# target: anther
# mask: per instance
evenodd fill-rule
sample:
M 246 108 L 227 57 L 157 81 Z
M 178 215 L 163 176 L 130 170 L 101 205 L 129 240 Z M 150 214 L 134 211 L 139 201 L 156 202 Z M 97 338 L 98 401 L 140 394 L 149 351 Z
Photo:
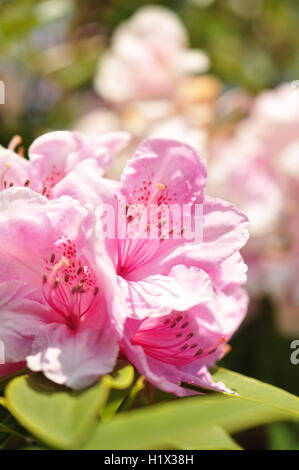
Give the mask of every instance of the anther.
M 214 353 L 218 348 L 216 347 L 214 348 L 208 352 L 209 355 Z
M 17 146 L 18 146 L 22 143 L 22 139 L 20 135 L 16 135 L 14 136 L 13 136 L 8 145 L 8 149 L 11 150 L 15 150 Z
M 203 349 L 200 348 L 195 354 L 196 357 L 199 356 L 204 352 Z
M 22 157 L 26 156 L 25 155 L 25 149 L 22 145 L 18 150 L 17 152 L 19 156 L 20 155 Z
M 161 183 L 157 183 L 156 186 L 156 188 L 160 191 L 166 190 L 165 189 L 165 185 Z
M 182 329 L 186 328 L 189 324 L 189 323 L 187 320 L 181 327 Z
M 95 296 L 98 294 L 99 290 L 100 289 L 96 286 L 94 289 L 93 294 Z
M 54 263 L 55 259 L 55 255 L 54 252 L 51 256 L 50 261 L 52 263 Z
M 30 181 L 28 178 L 24 183 L 24 187 L 29 187 Z

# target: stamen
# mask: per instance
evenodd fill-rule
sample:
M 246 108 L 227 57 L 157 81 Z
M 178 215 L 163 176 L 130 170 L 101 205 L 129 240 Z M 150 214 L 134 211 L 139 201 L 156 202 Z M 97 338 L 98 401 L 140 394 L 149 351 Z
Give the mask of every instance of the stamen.
M 18 150 L 17 152 L 19 156 L 24 157 L 25 155 L 25 149 L 22 145 Z
M 204 351 L 201 347 L 195 354 L 195 356 L 199 356 L 202 355 L 202 354 Z
M 145 320 L 142 325 L 131 340 L 133 344 L 137 344 L 143 347 L 146 354 L 155 359 L 168 364 L 181 365 L 192 363 L 194 361 L 205 357 L 215 352 L 221 344 L 227 341 L 227 338 L 223 336 L 214 344 L 209 347 L 200 346 L 202 341 L 199 335 L 197 337 L 195 332 L 190 330 L 183 334 L 182 329 L 186 329 L 190 324 L 187 314 L 183 315 L 174 313 L 162 321 Z M 190 344 L 187 340 L 196 337 L 196 341 Z M 182 325 L 177 325 L 183 318 L 185 320 Z
M 9 143 L 7 148 L 14 151 L 18 145 L 19 146 L 22 142 L 22 137 L 20 135 L 17 135 L 13 136 Z
M 59 261 L 54 264 L 57 258 L 57 254 L 52 253 L 46 261 L 46 268 L 48 273 L 43 275 L 43 291 L 44 297 L 49 306 L 60 316 L 68 327 L 72 329 L 76 329 L 80 323 L 80 319 L 96 305 L 98 301 L 96 297 L 100 289 L 95 284 L 88 267 L 81 264 L 81 260 L 77 260 L 76 255 L 76 247 L 68 240 L 63 245 L 63 256 L 60 257 Z
M 7 181 L 4 180 L 5 177 L 7 173 L 12 167 L 13 166 L 9 163 L 6 163 L 4 166 L 3 172 L 1 173 L 0 182 L 0 190 L 5 189 L 6 189 L 7 185 Z

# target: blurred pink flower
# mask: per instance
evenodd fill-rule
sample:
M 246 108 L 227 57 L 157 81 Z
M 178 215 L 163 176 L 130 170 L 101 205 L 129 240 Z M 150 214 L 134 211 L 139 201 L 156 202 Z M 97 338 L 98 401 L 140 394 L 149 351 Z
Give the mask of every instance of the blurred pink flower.
M 109 300 L 113 295 L 113 277 L 109 275 L 109 261 L 97 241 L 97 250 L 92 248 L 93 230 L 90 217 L 80 203 L 68 197 L 62 197 L 51 201 L 27 188 L 10 188 L 0 193 L 0 258 L 2 268 L 0 278 L 0 339 L 5 347 L 5 359 L 10 371 L 11 363 L 26 361 L 29 368 L 34 371 L 42 371 L 50 380 L 78 389 L 88 386 L 103 374 L 110 372 L 113 368 L 118 354 L 118 340 L 110 325 L 109 314 Z M 96 261 L 99 251 L 102 264 Z M 105 264 L 105 274 L 102 268 Z
M 213 143 L 209 167 L 210 171 L 209 188 L 210 193 L 223 197 L 238 205 L 250 219 L 251 235 L 250 241 L 243 252 L 249 268 L 249 286 L 251 293 L 255 296 L 267 293 L 278 303 L 278 321 L 283 331 L 290 335 L 295 333 L 294 325 L 299 320 L 299 304 L 296 293 L 298 261 L 298 229 L 299 213 L 298 209 L 299 181 L 299 91 L 293 89 L 290 84 L 283 84 L 274 90 L 265 92 L 256 98 L 249 116 L 238 125 L 234 137 Z
M 133 100 L 156 99 L 170 97 L 180 77 L 188 74 L 205 72 L 210 64 L 204 51 L 187 48 L 188 41 L 187 32 L 177 16 L 170 10 L 160 6 L 144 6 L 129 20 L 121 25 L 115 30 L 112 40 L 111 49 L 101 57 L 95 79 L 95 88 L 100 95 L 109 101 L 117 103 L 123 103 Z

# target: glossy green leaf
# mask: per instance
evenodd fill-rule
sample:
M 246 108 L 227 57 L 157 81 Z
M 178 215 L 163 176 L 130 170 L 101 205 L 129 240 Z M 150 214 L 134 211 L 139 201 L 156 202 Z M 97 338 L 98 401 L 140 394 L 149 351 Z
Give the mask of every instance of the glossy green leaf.
M 96 426 L 88 442 L 84 444 L 84 449 L 151 449 L 160 448 L 161 444 L 180 441 L 183 437 L 189 433 L 196 435 L 205 435 L 204 428 L 214 426 L 220 427 L 231 433 L 236 432 L 265 423 L 287 419 L 298 418 L 299 399 L 285 391 L 229 371 L 220 368 L 214 375 L 214 380 L 223 380 L 229 388 L 236 389 L 240 396 L 234 396 L 223 394 L 214 394 L 206 396 L 196 396 L 119 414 L 110 422 Z M 208 448 L 214 448 L 211 440 L 210 447 L 205 443 Z
M 216 450 L 241 450 L 241 448 L 230 436 L 226 431 L 221 428 L 217 426 L 206 426 L 208 427 L 201 428 L 196 432 L 188 432 L 183 435 L 181 435 L 179 441 L 174 441 L 170 442 L 171 448 L 175 447 L 182 450 L 210 450 L 208 449 Z
M 230 388 L 238 393 L 244 399 L 268 405 L 278 410 L 283 413 L 289 414 L 299 420 L 299 398 L 282 389 L 273 386 L 226 369 L 220 368 L 213 374 L 214 381 L 220 381 L 225 383 Z
M 216 395 L 207 397 L 193 397 L 122 413 L 106 424 L 99 424 L 94 430 L 89 440 L 83 447 L 87 449 L 101 449 L 105 450 L 122 449 L 151 449 L 160 448 L 160 444 L 178 440 L 188 432 L 205 432 L 200 430 L 207 426 L 218 425 L 232 432 L 244 429 L 263 423 L 281 419 L 284 415 L 275 409 L 256 403 L 243 400 L 238 397 Z
M 58 386 L 39 375 L 32 375 L 19 377 L 12 380 L 6 389 L 5 394 L 6 400 L 5 404 L 9 410 L 18 421 L 24 427 L 40 440 L 50 446 L 56 448 L 76 448 L 92 429 L 93 426 L 96 422 L 96 417 L 103 400 L 106 400 L 105 391 L 101 382 L 92 387 L 80 392 L 74 392 L 62 387 Z
M 21 369 L 23 370 L 19 370 L 11 374 L 1 377 L 0 382 L 0 390 L 4 390 L 5 388 L 12 379 L 21 375 L 25 375 L 23 374 L 27 373 L 27 369 Z

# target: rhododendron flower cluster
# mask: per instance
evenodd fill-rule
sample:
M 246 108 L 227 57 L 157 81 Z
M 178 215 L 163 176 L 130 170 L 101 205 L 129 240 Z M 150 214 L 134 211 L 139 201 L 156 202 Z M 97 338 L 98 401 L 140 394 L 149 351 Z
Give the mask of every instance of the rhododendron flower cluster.
M 248 223 L 245 215 L 228 202 L 205 196 L 207 174 L 205 164 L 192 148 L 178 141 L 154 138 L 143 141 L 129 161 L 119 182 L 103 178 L 103 172 L 113 155 L 129 141 L 127 134 L 112 134 L 89 139 L 77 133 L 54 132 L 38 138 L 29 149 L 30 161 L 23 159 L 11 150 L 1 149 L 0 235 L 1 280 L 0 323 L 0 339 L 5 345 L 5 364 L 0 372 L 4 374 L 24 364 L 34 372 L 41 371 L 52 381 L 77 389 L 86 387 L 113 370 L 119 356 L 126 359 L 155 386 L 179 396 L 197 393 L 187 388 L 185 384 L 233 393 L 222 383 L 214 383 L 208 369 L 228 351 L 228 342 L 244 318 L 247 308 L 247 297 L 242 287 L 246 280 L 246 268 L 239 251 L 248 239 Z M 174 205 L 184 215 L 182 227 L 176 219 L 172 225 L 164 222 Z M 111 234 L 107 227 L 111 221 L 116 223 L 116 231 Z M 187 232 L 188 223 L 198 228 L 196 232 Z M 109 219 L 109 209 L 116 216 Z
M 215 99 L 219 95 L 222 85 L 216 77 L 203 74 L 209 69 L 209 59 L 203 50 L 189 48 L 188 32 L 178 16 L 171 10 L 158 5 L 149 5 L 140 8 L 130 19 L 120 24 L 113 33 L 110 46 L 100 57 L 94 81 L 94 87 L 101 100 L 95 99 L 89 106 L 90 111 L 84 115 L 80 115 L 73 125 L 73 129 L 86 133 L 101 133 L 123 129 L 132 134 L 136 144 L 149 137 L 154 137 L 176 138 L 194 147 L 204 156 L 206 149 L 208 131 L 215 116 Z M 123 161 L 119 160 L 109 171 L 109 175 L 119 177 Z M 127 152 L 122 155 L 125 161 L 131 152 Z M 133 151 L 134 146 L 129 150 Z
M 298 228 L 299 214 L 298 210 L 299 166 L 299 92 L 286 83 L 274 90 L 264 92 L 255 99 L 249 116 L 238 125 L 233 137 L 213 144 L 210 165 L 210 192 L 233 202 L 243 209 L 251 221 L 251 238 L 243 253 L 249 266 L 249 287 L 254 296 L 269 293 L 277 303 L 278 322 L 285 333 L 293 336 L 298 330 L 299 307 L 297 274 L 298 270 Z
M 205 71 L 210 63 L 204 51 L 188 49 L 188 37 L 187 32 L 177 16 L 172 11 L 160 6 L 148 6 L 142 8 L 129 20 L 123 23 L 114 31 L 111 49 L 101 57 L 97 74 L 95 78 L 95 86 L 100 95 L 111 102 L 122 103 L 133 100 L 157 99 L 166 98 L 172 96 L 179 79 L 185 75 Z

